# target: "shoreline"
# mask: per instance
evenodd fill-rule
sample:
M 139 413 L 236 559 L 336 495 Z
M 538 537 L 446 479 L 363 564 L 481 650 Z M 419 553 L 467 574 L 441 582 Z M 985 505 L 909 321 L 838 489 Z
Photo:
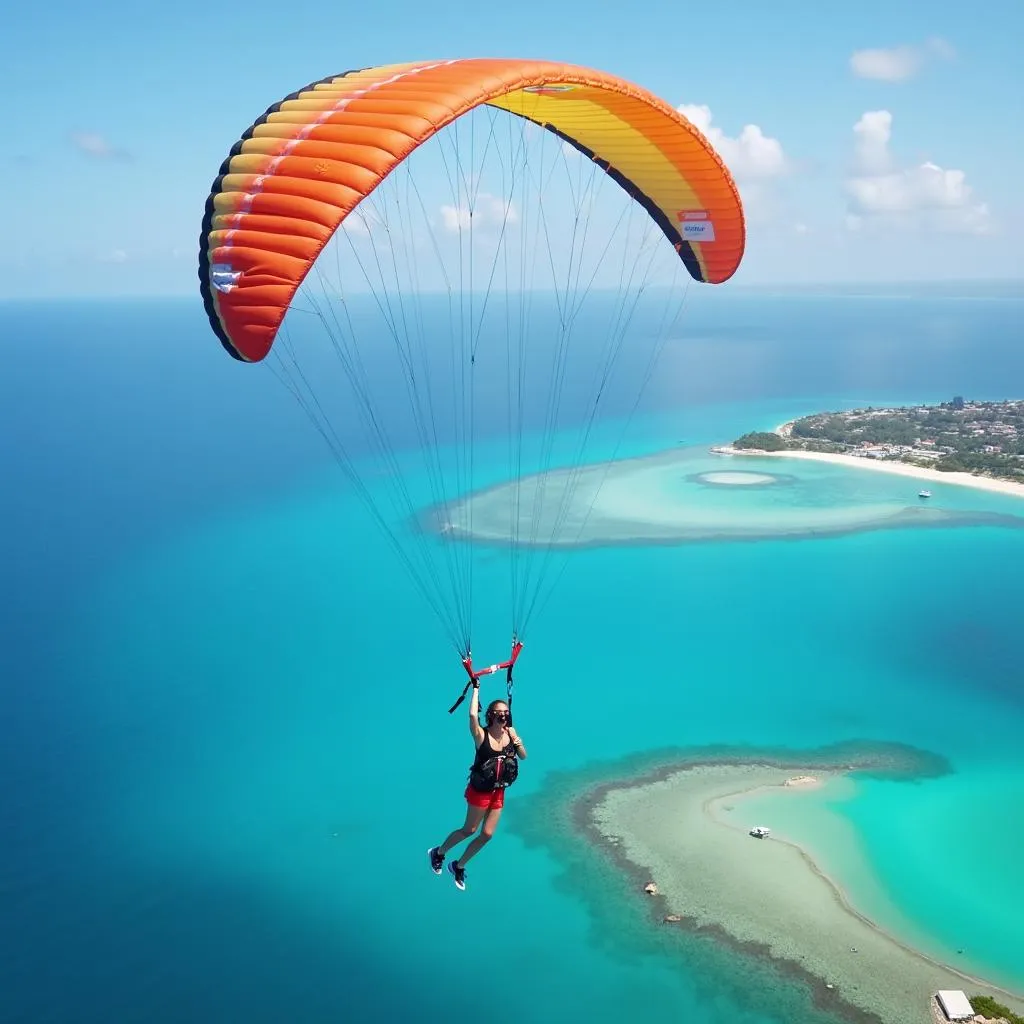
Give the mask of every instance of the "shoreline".
M 699 911 L 700 899 L 711 898 L 695 889 L 691 874 L 680 884 L 662 858 L 666 840 L 629 834 L 607 809 L 618 801 L 620 815 L 631 801 L 642 801 L 661 789 L 660 815 L 655 816 L 655 831 L 665 832 L 666 810 L 664 799 L 680 776 L 699 777 L 701 772 L 725 778 L 725 790 L 701 799 L 698 811 L 711 829 L 732 833 L 730 843 L 744 843 L 744 857 L 759 856 L 768 849 L 744 834 L 744 829 L 716 819 L 716 811 L 729 799 L 737 800 L 765 787 L 796 792 L 819 787 L 823 780 L 866 768 L 858 764 L 824 764 L 811 758 L 801 764 L 762 758 L 678 762 L 642 772 L 634 778 L 599 781 L 571 800 L 569 810 L 574 832 L 590 847 L 602 853 L 631 884 L 639 900 L 648 900 L 652 925 L 659 930 L 678 929 L 710 937 L 736 951 L 765 961 L 811 988 L 814 1004 L 851 1022 L 892 1021 L 907 1024 L 914 1020 L 928 1021 L 931 989 L 954 987 L 986 992 L 1021 1009 L 1024 997 L 913 948 L 857 910 L 841 887 L 800 845 L 773 836 L 772 841 L 790 861 L 800 860 L 798 871 L 807 877 L 788 893 L 805 900 L 808 886 L 826 890 L 836 906 L 830 913 L 843 919 L 837 929 L 860 953 L 845 953 L 824 965 L 812 962 L 820 955 L 810 928 L 793 936 L 730 923 L 728 911 L 735 911 L 736 896 L 716 897 L 720 903 Z M 711 848 L 684 851 L 685 839 L 675 847 L 678 836 L 668 838 L 668 847 L 682 859 L 685 872 L 695 871 L 705 886 L 715 870 L 698 862 L 702 851 L 705 858 L 717 856 Z M 747 881 L 747 893 L 763 898 L 770 879 L 761 873 L 757 879 L 729 878 L 732 888 Z M 765 776 L 784 772 L 805 774 L 819 781 L 802 785 L 778 779 L 765 784 Z M 882 977 L 888 968 L 892 988 L 870 994 L 871 979 L 878 974 L 880 964 Z M 652 879 L 659 887 L 656 895 L 643 895 L 643 886 Z M 819 926 L 820 906 L 813 905 L 807 921 Z M 735 786 L 736 778 L 747 772 L 755 784 Z M 787 910 L 785 898 L 772 911 Z M 671 809 L 682 817 L 684 812 L 681 804 Z M 690 807 L 687 828 L 693 826 L 693 811 Z
M 888 473 L 935 483 L 947 483 L 1017 497 L 1024 497 L 1024 483 L 964 472 L 945 472 L 896 460 L 874 459 L 842 453 L 811 452 L 802 450 L 768 451 L 757 449 L 736 449 L 729 445 L 712 446 L 709 450 L 715 455 L 803 459 Z M 795 419 L 776 426 L 772 432 L 788 440 L 790 436 Z

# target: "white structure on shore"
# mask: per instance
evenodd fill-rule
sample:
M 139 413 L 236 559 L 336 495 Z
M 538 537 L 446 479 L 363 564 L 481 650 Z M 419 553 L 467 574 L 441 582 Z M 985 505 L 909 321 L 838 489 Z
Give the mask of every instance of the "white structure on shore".
M 757 838 L 767 838 L 770 834 L 770 829 L 763 826 L 757 826 L 749 830 L 750 835 Z
M 941 990 L 936 993 L 936 999 L 948 1020 L 953 1021 L 971 1020 L 974 1016 L 974 1011 L 971 1004 L 962 990 Z

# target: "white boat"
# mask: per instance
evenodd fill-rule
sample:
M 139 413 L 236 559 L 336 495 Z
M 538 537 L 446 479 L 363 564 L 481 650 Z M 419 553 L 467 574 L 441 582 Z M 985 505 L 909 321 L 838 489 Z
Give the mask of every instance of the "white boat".
M 932 491 L 924 489 L 924 490 L 919 491 L 919 498 L 930 498 L 932 495 Z
M 756 838 L 767 838 L 770 834 L 770 829 L 762 826 L 756 826 L 750 830 L 749 834 Z

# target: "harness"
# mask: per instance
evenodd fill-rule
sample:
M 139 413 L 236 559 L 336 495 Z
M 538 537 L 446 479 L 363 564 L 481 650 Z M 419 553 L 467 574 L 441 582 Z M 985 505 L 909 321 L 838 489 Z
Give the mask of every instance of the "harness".
M 514 745 L 512 745 L 512 752 L 508 754 L 495 754 L 482 762 L 474 761 L 469 770 L 469 783 L 475 791 L 487 793 L 506 788 L 514 783 L 518 775 L 518 759 L 515 753 Z M 483 743 L 489 743 L 486 734 Z
M 449 714 L 453 713 L 463 702 L 471 686 L 484 676 L 503 670 L 506 670 L 506 682 L 507 700 L 510 716 L 512 709 L 513 669 L 523 645 L 513 634 L 510 657 L 507 661 L 489 666 L 482 669 L 474 669 L 471 650 L 462 660 L 462 664 L 469 676 L 469 680 L 457 700 L 449 709 Z

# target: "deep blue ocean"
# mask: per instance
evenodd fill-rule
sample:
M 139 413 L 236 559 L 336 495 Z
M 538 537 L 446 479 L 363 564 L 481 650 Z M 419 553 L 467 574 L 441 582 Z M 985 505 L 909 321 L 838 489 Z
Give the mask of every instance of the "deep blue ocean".
M 465 894 L 427 871 L 424 851 L 462 821 L 465 772 L 473 751 L 463 715 L 445 713 L 465 679 L 445 636 L 305 418 L 270 373 L 231 361 L 211 334 L 199 301 L 185 300 L 0 304 L 0 480 L 0 771 L 0 901 L 0 1020 L 41 1022 L 442 1021 L 479 1013 L 481 995 L 498 979 L 516 1021 L 674 1019 L 685 999 L 690 1022 L 776 1022 L 738 961 L 720 977 L 662 955 L 626 955 L 594 922 L 553 859 L 520 841 L 511 819 L 551 772 L 655 748 L 723 743 L 808 748 L 840 740 L 894 740 L 943 754 L 955 771 L 931 787 L 872 783 L 846 812 L 864 841 L 872 913 L 938 956 L 967 944 L 962 964 L 1021 992 L 1024 978 L 1023 880 L 1013 849 L 1024 845 L 1024 706 L 1020 650 L 1024 618 L 1024 531 L 987 526 L 869 532 L 825 539 L 601 548 L 574 552 L 544 612 L 534 620 L 517 673 L 516 722 L 530 749 L 497 837 L 472 863 Z M 721 443 L 819 409 L 966 398 L 1024 398 L 1024 288 L 950 284 L 928 288 L 696 292 L 618 454 Z M 481 557 L 474 585 L 477 654 L 490 662 L 507 650 L 500 552 Z M 951 821 L 981 824 L 1002 840 L 965 847 L 927 840 Z M 976 509 L 1024 516 L 1024 500 L 977 492 Z M 478 480 L 501 480 L 483 444 Z

